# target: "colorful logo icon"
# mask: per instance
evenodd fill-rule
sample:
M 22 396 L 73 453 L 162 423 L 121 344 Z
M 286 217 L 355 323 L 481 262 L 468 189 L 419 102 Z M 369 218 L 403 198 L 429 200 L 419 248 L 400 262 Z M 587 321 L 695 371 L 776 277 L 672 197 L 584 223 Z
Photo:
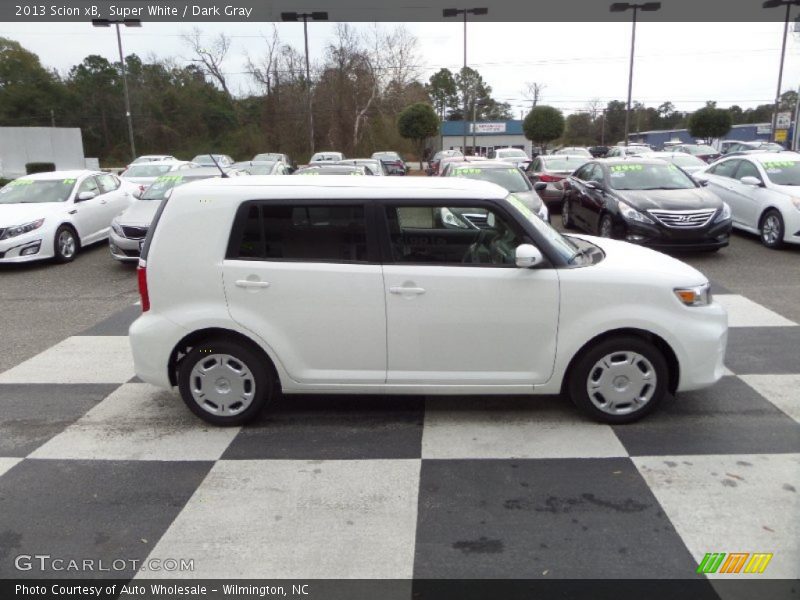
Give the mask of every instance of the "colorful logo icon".
M 759 574 L 764 572 L 773 556 L 773 553 L 706 553 L 696 570 L 697 574 L 712 574 L 716 573 L 727 574 L 737 574 L 741 573 L 752 574 Z

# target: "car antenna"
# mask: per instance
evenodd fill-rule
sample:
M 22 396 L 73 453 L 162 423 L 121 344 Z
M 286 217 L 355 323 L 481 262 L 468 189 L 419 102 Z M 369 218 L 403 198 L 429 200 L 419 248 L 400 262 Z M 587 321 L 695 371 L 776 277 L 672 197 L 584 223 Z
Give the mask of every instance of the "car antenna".
M 229 176 L 220 166 L 219 164 L 214 157 L 213 154 L 209 153 L 209 155 L 211 159 L 214 164 L 219 170 L 221 174 L 221 178 L 228 178 Z

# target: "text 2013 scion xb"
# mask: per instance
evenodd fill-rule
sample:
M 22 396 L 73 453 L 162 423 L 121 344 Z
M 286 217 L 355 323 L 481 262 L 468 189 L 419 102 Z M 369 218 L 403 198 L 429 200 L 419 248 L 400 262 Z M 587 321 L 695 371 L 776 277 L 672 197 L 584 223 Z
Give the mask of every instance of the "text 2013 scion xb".
M 564 394 L 592 417 L 607 423 L 629 423 L 651 412 L 667 394 L 710 386 L 722 376 L 727 334 L 727 312 L 712 300 L 707 279 L 700 272 L 664 254 L 623 242 L 586 236 L 562 236 L 501 187 L 490 183 L 454 178 L 254 177 L 206 180 L 179 187 L 159 209 L 144 246 L 138 272 L 143 313 L 129 328 L 136 373 L 142 380 L 166 388 L 177 386 L 186 405 L 203 420 L 224 426 L 252 420 L 276 394 Z M 481 228 L 469 223 L 470 214 L 481 214 Z

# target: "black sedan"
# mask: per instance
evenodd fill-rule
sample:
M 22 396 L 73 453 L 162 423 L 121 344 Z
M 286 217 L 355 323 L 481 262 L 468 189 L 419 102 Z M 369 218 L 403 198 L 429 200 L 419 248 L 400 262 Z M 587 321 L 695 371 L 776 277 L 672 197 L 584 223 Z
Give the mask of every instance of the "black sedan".
M 589 233 L 623 240 L 656 248 L 678 250 L 717 250 L 728 245 L 731 226 L 731 212 L 729 207 L 712 192 L 696 182 L 677 166 L 655 159 L 629 158 L 625 159 L 604 159 L 588 162 L 566 180 L 562 213 L 562 224 L 569 229 L 578 227 Z

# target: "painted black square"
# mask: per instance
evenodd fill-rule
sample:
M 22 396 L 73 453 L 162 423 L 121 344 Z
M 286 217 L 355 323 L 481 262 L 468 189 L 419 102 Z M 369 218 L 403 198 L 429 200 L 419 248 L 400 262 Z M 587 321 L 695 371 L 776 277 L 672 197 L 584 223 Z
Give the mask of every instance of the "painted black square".
M 79 335 L 86 336 L 127 336 L 129 327 L 142 313 L 141 305 L 132 305 L 113 314 L 80 333 Z
M 130 578 L 136 573 L 130 561 L 145 559 L 212 467 L 212 462 L 161 462 L 25 460 L 0 478 L 0 578 Z M 55 558 L 95 561 L 93 571 L 66 570 L 68 562 L 54 565 L 65 570 L 40 569 L 40 562 L 34 562 L 32 570 L 16 571 L 14 558 L 21 554 L 45 554 Z M 115 559 L 129 561 L 118 570 L 110 567 Z M 101 558 L 108 571 L 98 570 Z
M 636 423 L 613 427 L 617 436 L 631 455 L 745 454 L 752 453 L 785 453 L 800 452 L 800 425 L 790 418 L 737 377 L 724 377 L 719 383 L 708 389 L 680 394 L 675 398 L 669 397 L 658 410 Z
M 227 449 L 222 459 L 352 459 L 417 458 L 421 457 L 421 444 L 424 415 L 424 402 L 421 397 L 387 396 L 326 396 L 286 395 L 275 405 L 268 408 L 256 423 L 243 429 Z
M 419 578 L 648 578 L 693 577 L 696 565 L 668 518 L 631 461 L 626 458 L 598 459 L 488 460 L 422 460 L 414 577 Z
M 725 363 L 736 375 L 755 374 L 789 374 L 800 373 L 800 327 L 737 327 L 729 329 L 728 345 Z
M 0 456 L 13 457 L 22 457 L 26 456 L 80 418 L 88 411 L 113 392 L 119 386 L 111 384 L 0 384 Z

